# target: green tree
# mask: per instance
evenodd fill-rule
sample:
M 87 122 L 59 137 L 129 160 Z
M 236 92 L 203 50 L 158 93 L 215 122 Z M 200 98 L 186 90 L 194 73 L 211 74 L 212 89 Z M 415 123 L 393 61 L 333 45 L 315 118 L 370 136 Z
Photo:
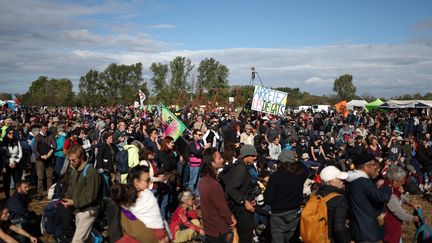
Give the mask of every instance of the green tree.
M 138 88 L 148 95 L 147 84 L 142 77 L 142 64 L 139 63 L 131 65 L 125 65 L 111 64 L 102 72 L 91 70 L 84 76 L 81 77 L 79 86 L 80 90 L 79 96 L 85 105 L 103 105 L 126 104 L 132 104 L 133 102 L 138 100 Z
M 217 61 L 213 58 L 206 58 L 200 62 L 198 69 L 198 73 L 197 86 L 198 90 L 202 90 L 206 89 L 208 91 L 219 88 L 224 88 L 228 86 L 228 81 L 229 69 L 224 65 Z
M 171 61 L 169 65 L 171 73 L 171 82 L 170 82 L 172 90 L 178 91 L 183 90 L 187 90 L 190 86 L 187 80 L 188 77 L 190 73 L 194 66 L 194 65 L 191 64 L 191 60 L 189 58 L 183 57 L 178 56 Z
M 92 106 L 99 106 L 105 103 L 104 99 L 105 100 L 103 93 L 102 95 L 103 85 L 99 79 L 99 72 L 95 70 L 89 70 L 85 75 L 80 77 L 79 84 L 79 92 L 78 97 L 81 104 Z
M 165 90 L 166 86 L 166 82 L 169 69 L 168 65 L 167 64 L 157 63 L 152 63 L 150 67 L 151 72 L 152 70 L 153 76 L 151 79 L 153 86 L 153 90 L 156 95 L 158 99 L 160 95 L 164 95 L 161 93 Z
M 28 91 L 24 94 L 23 99 L 24 103 L 32 105 L 49 106 L 59 106 L 72 105 L 74 102 L 74 94 L 72 90 L 72 82 L 67 79 L 49 79 L 45 76 L 40 76 L 37 80 L 33 81 Z
M 352 75 L 348 74 L 343 74 L 345 75 L 342 75 L 334 81 L 333 91 L 335 91 L 340 99 L 345 100 L 350 100 L 355 97 L 356 92 L 356 88 L 354 84 L 353 83 L 353 79 Z

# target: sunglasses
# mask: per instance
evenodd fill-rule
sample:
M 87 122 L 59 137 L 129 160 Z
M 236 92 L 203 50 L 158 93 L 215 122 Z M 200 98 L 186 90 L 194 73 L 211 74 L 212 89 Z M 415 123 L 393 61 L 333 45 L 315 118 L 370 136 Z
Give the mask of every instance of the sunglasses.
M 203 134 L 197 134 L 195 135 L 202 136 L 203 136 Z

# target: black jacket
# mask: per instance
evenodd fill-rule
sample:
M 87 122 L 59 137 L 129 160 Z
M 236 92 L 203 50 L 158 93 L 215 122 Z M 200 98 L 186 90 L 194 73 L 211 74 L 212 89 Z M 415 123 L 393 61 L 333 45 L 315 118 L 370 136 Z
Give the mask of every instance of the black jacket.
M 288 210 L 299 209 L 303 202 L 303 187 L 308 175 L 306 172 L 306 168 L 302 164 L 300 165 L 304 171 L 298 175 L 292 174 L 288 174 L 283 171 L 278 171 L 274 173 L 270 176 L 264 196 L 265 203 L 271 206 L 272 210 L 274 213 L 286 211 Z
M 324 197 L 334 192 L 342 194 L 333 198 L 326 203 L 327 207 L 329 227 L 328 231 L 329 233 L 329 237 L 332 243 L 346 243 L 350 242 L 349 230 L 346 225 L 347 221 L 348 209 L 348 203 L 343 195 L 343 191 L 335 187 L 327 185 L 322 185 L 317 192 L 317 194 Z
M 11 220 L 21 219 L 28 220 L 29 218 L 30 211 L 28 210 L 29 200 L 27 196 L 16 192 L 9 198 L 6 204 L 9 209 L 11 218 Z
M 244 200 L 250 200 L 248 201 L 254 200 L 252 193 L 255 187 L 255 186 L 248 171 L 248 167 L 242 159 L 239 159 L 235 165 L 231 167 L 228 172 L 223 174 L 220 179 L 221 179 L 225 189 L 225 193 L 227 197 L 229 206 L 234 206 L 243 207 Z
M 369 241 L 373 242 L 383 240 L 384 236 L 383 227 L 378 224 L 377 217 L 384 211 L 384 204 L 389 201 L 392 193 L 391 189 L 388 185 L 378 189 L 371 179 L 362 177 L 357 179 L 356 179 L 349 183 L 346 192 L 346 197 L 349 205 L 351 224 L 351 234 L 353 239 L 357 242 Z
M 177 161 L 175 155 L 174 157 L 174 153 L 169 154 L 168 152 L 162 151 L 161 150 L 157 159 L 160 166 L 159 171 L 160 174 L 167 172 L 175 171 L 177 167 Z
M 115 154 L 117 149 L 115 146 L 111 146 L 104 142 L 105 143 L 100 144 L 99 147 L 97 157 L 96 169 L 103 169 L 109 171 L 110 173 L 114 173 L 114 162 Z

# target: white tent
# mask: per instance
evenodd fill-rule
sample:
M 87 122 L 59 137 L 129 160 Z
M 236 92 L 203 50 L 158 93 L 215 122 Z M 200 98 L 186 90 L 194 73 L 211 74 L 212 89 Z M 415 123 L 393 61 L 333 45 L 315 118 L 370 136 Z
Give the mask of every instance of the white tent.
M 364 108 L 367 103 L 365 100 L 351 100 L 351 101 L 347 103 L 347 109 L 349 110 L 353 110 L 355 106 L 356 107 L 360 107 Z

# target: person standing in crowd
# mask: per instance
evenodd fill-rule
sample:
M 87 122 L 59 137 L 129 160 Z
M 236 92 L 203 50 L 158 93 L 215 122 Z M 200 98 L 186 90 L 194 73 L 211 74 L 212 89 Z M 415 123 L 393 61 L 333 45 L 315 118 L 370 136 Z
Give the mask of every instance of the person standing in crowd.
M 231 235 L 227 234 L 230 232 L 230 228 L 235 226 L 237 222 L 230 210 L 224 196 L 224 192 L 222 187 L 217 180 L 217 171 L 224 167 L 224 161 L 219 152 L 215 148 L 211 148 L 204 151 L 203 158 L 201 165 L 201 179 L 198 185 L 201 197 L 200 198 L 200 204 L 202 212 L 202 217 L 204 226 L 204 230 L 208 243 L 220 243 L 229 242 Z
M 117 147 L 113 145 L 113 133 L 108 132 L 103 135 L 103 143 L 99 147 L 98 154 L 97 154 L 95 167 L 99 173 L 103 175 L 104 180 L 102 181 L 104 190 L 104 195 L 109 195 L 109 189 L 112 183 L 115 178 L 115 172 L 114 168 L 115 160 L 115 155 L 117 151 Z
M 193 131 L 194 130 L 198 129 L 199 130 L 203 133 L 205 133 L 207 131 L 207 127 L 204 122 L 203 116 L 202 115 L 198 115 L 196 118 L 196 122 L 194 123 L 192 129 L 193 127 Z
M 128 167 L 131 168 L 135 167 L 135 166 L 139 165 L 140 161 L 140 154 L 144 149 L 144 145 L 140 142 L 138 140 L 134 140 L 130 145 L 126 145 L 122 148 L 127 151 L 128 155 Z M 128 173 L 124 174 L 121 174 L 120 177 L 121 177 L 120 180 L 121 183 L 127 183 Z
M 388 179 L 384 184 L 390 185 L 392 190 L 392 194 L 389 200 L 386 205 L 386 212 L 384 220 L 384 242 L 393 243 L 397 243 L 402 242 L 402 222 L 414 222 L 419 223 L 419 218 L 407 213 L 402 207 L 402 203 L 408 204 L 415 209 L 419 207 L 408 200 L 401 192 L 401 188 L 405 182 L 406 178 L 406 172 L 401 167 L 397 166 L 393 166 L 387 171 L 386 176 Z
M 127 131 L 126 129 L 125 135 L 127 138 L 127 142 L 129 143 L 133 141 L 134 140 L 138 140 L 138 138 L 135 126 L 132 122 L 128 125 Z
M 127 138 L 126 133 L 127 125 L 125 121 L 120 121 L 117 126 L 117 130 L 113 133 L 113 144 L 119 148 L 121 148 L 125 145 L 127 144 Z
M 76 229 L 72 241 L 74 243 L 78 243 L 85 242 L 88 238 L 90 234 L 92 226 L 96 219 L 99 206 L 100 206 L 101 184 L 101 180 L 99 175 L 95 168 L 90 164 L 88 163 L 84 149 L 79 145 L 74 145 L 69 148 L 67 152 L 71 167 L 73 168 L 70 177 L 69 186 L 65 194 L 65 196 L 61 201 L 64 207 L 74 209 L 75 211 L 75 221 Z
M 211 144 L 210 147 L 217 148 L 219 147 L 220 138 L 218 130 L 219 128 L 218 120 L 215 118 L 214 118 L 210 120 L 210 126 L 209 126 L 207 131 L 204 134 L 203 138 L 204 146 L 206 146 L 208 142 L 209 143 Z
M 265 203 L 271 206 L 271 215 L 270 220 L 272 240 L 273 243 L 280 243 L 289 242 L 295 234 L 300 218 L 300 207 L 303 203 L 303 186 L 308 176 L 305 169 L 304 165 L 295 159 L 295 153 L 292 151 L 285 150 L 279 155 L 278 160 L 279 166 L 277 171 L 270 175 L 270 176 L 264 196 Z
M 278 126 L 277 127 L 278 122 L 276 118 L 273 118 L 270 122 L 270 128 L 268 129 L 267 130 L 265 134 L 265 138 L 268 144 L 269 143 L 273 142 L 275 137 L 278 137 L 279 139 L 279 141 L 281 137 Z
M 346 195 L 351 213 L 351 227 L 350 227 L 353 240 L 357 242 L 378 242 L 384 240 L 383 221 L 383 212 L 384 204 L 389 201 L 392 193 L 390 186 L 385 185 L 381 188 L 379 188 L 371 181 L 379 175 L 379 165 L 374 156 L 367 153 L 363 153 L 353 158 L 353 161 L 356 166 L 357 170 L 350 174 L 348 179 L 349 183 L 346 191 Z
M 157 129 L 153 128 L 149 130 L 149 137 L 144 140 L 144 145 L 147 147 L 151 147 L 155 153 L 156 157 L 157 158 L 159 154 L 161 147 L 158 140 L 158 133 Z
M 177 164 L 177 160 L 178 160 L 176 151 L 174 151 L 174 140 L 171 136 L 167 136 L 162 140 L 161 149 L 158 159 L 161 169 L 159 173 L 163 174 L 166 181 L 161 184 L 158 191 L 162 217 L 166 220 L 169 220 L 170 216 L 170 205 L 173 200 L 175 192 L 177 177 L 176 179 Z
M 55 175 L 57 179 L 60 178 L 61 174 L 61 170 L 62 170 L 65 159 L 64 146 L 66 140 L 65 125 L 61 125 L 57 128 L 58 133 L 56 137 L 56 149 L 54 154 L 55 158 L 55 164 L 54 168 Z
M 6 120 L 5 118 L 4 124 L 1 129 L 1 134 L 0 141 L 4 141 L 3 140 L 7 133 L 7 129 L 11 127 L 12 127 L 13 123 L 13 120 L 11 118 L 7 118 Z
M 326 166 L 320 173 L 320 177 L 322 184 L 319 188 L 316 194 L 324 198 L 332 193 L 340 194 L 326 202 L 327 207 L 329 239 L 333 242 L 340 243 L 350 243 L 350 237 L 349 230 L 346 225 L 348 213 L 348 203 L 344 196 L 344 187 L 343 180 L 346 180 L 348 177 L 348 173 L 342 172 L 334 166 Z
M 202 159 L 202 155 L 205 149 L 201 142 L 203 136 L 203 132 L 199 129 L 195 129 L 193 132 L 193 141 L 190 142 L 188 147 L 189 157 L 189 173 L 190 171 L 189 179 L 188 188 L 192 193 L 193 191 L 194 195 L 199 196 L 199 191 L 198 193 L 197 187 L 199 179 L 199 175 L 200 167 Z M 207 147 L 210 147 L 210 144 L 208 144 Z
M 254 146 L 250 145 L 243 145 L 240 150 L 240 156 L 235 165 L 228 173 L 226 173 L 222 179 L 225 186 L 225 193 L 228 199 L 228 203 L 238 223 L 237 228 L 240 243 L 248 243 L 252 242 L 254 225 L 254 214 L 256 202 L 252 193 L 256 187 L 253 183 L 252 179 L 249 173 L 249 166 L 253 166 L 257 159 L 257 152 Z
M 6 154 L 6 160 L 4 164 L 3 175 L 3 185 L 6 198 L 10 198 L 11 176 L 15 184 L 16 183 L 21 180 L 22 174 L 22 168 L 20 165 L 20 161 L 22 157 L 22 149 L 21 145 L 16 136 L 16 131 L 11 128 L 7 128 L 5 137 L 3 139 L 2 145 Z
M 253 128 L 250 124 L 246 124 L 244 128 L 244 132 L 240 135 L 240 143 L 252 145 L 254 145 L 254 141 L 255 135 L 253 133 Z
M 275 136 L 269 145 L 268 150 L 269 148 L 269 153 L 271 160 L 276 161 L 278 158 L 282 150 L 281 148 L 280 139 L 278 136 Z
M 53 155 L 56 148 L 56 144 L 53 136 L 47 134 L 48 125 L 46 123 L 42 123 L 42 127 L 40 133 L 35 137 L 34 146 L 34 151 L 36 159 L 36 170 L 38 179 L 37 188 L 37 194 L 38 192 L 37 200 L 41 200 L 44 196 L 44 180 L 46 174 L 46 181 L 47 189 L 51 188 L 52 183 L 53 179 Z

